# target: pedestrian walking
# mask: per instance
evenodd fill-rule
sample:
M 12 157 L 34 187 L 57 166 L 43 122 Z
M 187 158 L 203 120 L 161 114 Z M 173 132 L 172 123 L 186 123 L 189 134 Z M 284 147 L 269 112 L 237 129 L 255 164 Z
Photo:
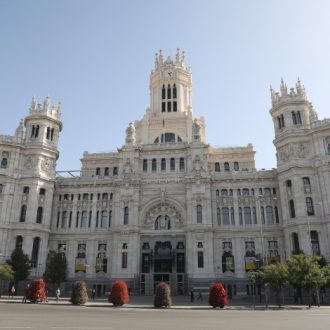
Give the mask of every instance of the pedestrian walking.
M 201 288 L 198 292 L 197 300 L 202 301 L 203 301 L 203 299 L 201 290 Z
M 31 284 L 27 284 L 24 290 L 24 297 L 23 295 L 22 303 L 26 303 L 27 298 L 30 285 Z
M 194 302 L 194 291 L 195 290 L 191 289 L 190 294 L 190 298 L 191 302 Z
M 94 302 L 95 299 L 96 291 L 94 287 L 92 290 L 91 297 L 92 295 L 92 299 Z
M 56 290 L 56 302 L 59 302 L 60 293 L 60 289 L 58 287 Z

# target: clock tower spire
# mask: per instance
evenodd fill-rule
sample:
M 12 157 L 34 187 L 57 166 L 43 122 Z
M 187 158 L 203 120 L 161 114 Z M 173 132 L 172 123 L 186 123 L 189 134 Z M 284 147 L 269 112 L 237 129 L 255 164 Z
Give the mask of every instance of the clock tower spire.
M 169 55 L 165 61 L 161 50 L 156 54 L 154 70 L 151 72 L 150 81 L 150 87 L 151 95 L 150 106 L 151 112 L 158 116 L 172 116 L 191 113 L 192 109 L 192 102 L 191 98 L 192 88 L 192 77 L 190 68 L 186 66 L 185 57 L 184 52 L 180 52 L 179 48 L 174 59 L 170 59 Z

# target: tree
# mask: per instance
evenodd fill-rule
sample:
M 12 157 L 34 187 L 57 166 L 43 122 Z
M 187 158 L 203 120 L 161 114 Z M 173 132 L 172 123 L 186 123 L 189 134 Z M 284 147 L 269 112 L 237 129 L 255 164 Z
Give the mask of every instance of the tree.
M 7 262 L 12 268 L 14 272 L 14 280 L 17 287 L 17 285 L 18 281 L 27 279 L 30 274 L 31 264 L 29 258 L 27 254 L 24 254 L 23 250 L 21 248 L 17 248 L 12 252 L 11 257 Z
M 14 272 L 12 268 L 13 267 L 8 264 L 6 263 L 7 264 L 0 265 L 0 280 L 9 281 L 14 279 Z
M 221 283 L 216 283 L 212 285 L 211 286 L 209 290 L 209 305 L 210 305 L 214 308 L 218 307 L 223 308 L 224 308 L 224 306 L 228 304 L 227 295 L 226 291 Z
M 311 290 L 315 290 L 317 294 L 317 302 L 319 305 L 318 292 L 319 288 L 325 285 L 329 278 L 329 267 L 321 267 L 319 263 L 321 258 L 317 256 L 307 256 L 303 254 L 298 254 L 293 256 L 287 261 L 289 280 L 290 284 L 297 288 L 303 288 L 310 293 Z M 309 307 L 310 305 L 310 296 L 309 298 Z
M 88 296 L 86 284 L 84 281 L 76 281 L 72 286 L 71 300 L 70 300 L 72 304 L 76 305 L 80 305 L 85 304 L 88 300 Z
M 113 283 L 110 294 L 107 300 L 115 306 L 121 306 L 128 303 L 129 302 L 129 298 L 128 289 L 126 282 L 122 281 L 117 281 Z
M 159 307 L 157 308 L 164 307 L 170 307 L 172 303 L 171 298 L 170 292 L 170 288 L 168 284 L 164 282 L 161 282 L 157 285 L 156 290 L 156 291 L 154 299 L 154 307 Z
M 264 267 L 263 268 L 261 272 L 264 283 L 268 283 L 273 290 L 277 293 L 278 297 L 278 302 L 279 308 L 281 305 L 281 299 L 283 303 L 283 294 L 280 299 L 280 295 L 281 291 L 283 293 L 283 287 L 287 284 L 288 280 L 288 268 L 287 264 L 277 263 L 273 264 L 271 264 Z
M 66 281 L 67 275 L 67 262 L 65 254 L 61 252 L 51 251 L 50 251 L 47 257 L 45 273 L 44 274 L 45 281 L 55 284 L 59 287 L 61 283 Z

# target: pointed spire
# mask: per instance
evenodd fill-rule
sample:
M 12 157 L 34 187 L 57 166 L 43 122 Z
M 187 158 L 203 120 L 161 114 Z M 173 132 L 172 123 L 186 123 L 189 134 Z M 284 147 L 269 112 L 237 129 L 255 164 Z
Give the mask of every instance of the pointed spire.
M 157 69 L 159 65 L 158 58 L 158 54 L 156 51 L 155 56 L 155 69 Z
M 179 64 L 180 62 L 180 50 L 181 49 L 177 48 L 176 57 L 176 64 Z
M 48 111 L 50 107 L 50 98 L 51 97 L 47 96 L 46 97 L 43 104 L 43 109 L 44 111 Z
M 30 111 L 35 111 L 37 107 L 37 102 L 35 96 L 33 96 L 32 99 L 30 107 Z
M 280 86 L 281 96 L 283 96 L 287 95 L 287 87 L 283 80 L 283 78 L 281 78 L 281 84 Z
M 159 63 L 160 65 L 163 64 L 163 58 L 162 51 L 160 48 L 159 53 Z

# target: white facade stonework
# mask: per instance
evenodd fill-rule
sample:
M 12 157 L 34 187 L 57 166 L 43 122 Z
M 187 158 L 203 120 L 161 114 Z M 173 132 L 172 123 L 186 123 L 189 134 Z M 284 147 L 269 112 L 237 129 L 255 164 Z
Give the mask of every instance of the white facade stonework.
M 164 59 L 162 53 L 156 54 L 156 62 L 150 77 L 150 105 L 142 119 L 130 123 L 126 131 L 125 143 L 116 153 L 83 153 L 81 173 L 56 174 L 55 165 L 59 154 L 58 140 L 62 125 L 60 118 L 60 105 L 52 106 L 47 96 L 42 106 L 32 101 L 29 114 L 17 129 L 14 136 L 0 136 L 0 249 L 3 260 L 8 259 L 15 246 L 20 246 L 31 257 L 33 264 L 32 277 L 44 273 L 48 250 L 62 250 L 67 256 L 69 280 L 84 279 L 103 293 L 115 279 L 125 279 L 135 293 L 152 294 L 155 283 L 164 280 L 170 282 L 174 294 L 182 294 L 192 287 L 205 286 L 217 279 L 223 281 L 232 294 L 246 293 L 246 272 L 262 262 L 284 261 L 296 250 L 323 255 L 330 262 L 330 119 L 319 120 L 299 81 L 294 89 L 288 90 L 282 80 L 280 94 L 271 89 L 272 105 L 270 112 L 274 123 L 277 158 L 277 169 L 256 171 L 253 145 L 231 148 L 216 148 L 206 144 L 204 119 L 194 117 L 192 110 L 192 72 L 186 65 L 184 54 L 178 51 L 175 58 Z

